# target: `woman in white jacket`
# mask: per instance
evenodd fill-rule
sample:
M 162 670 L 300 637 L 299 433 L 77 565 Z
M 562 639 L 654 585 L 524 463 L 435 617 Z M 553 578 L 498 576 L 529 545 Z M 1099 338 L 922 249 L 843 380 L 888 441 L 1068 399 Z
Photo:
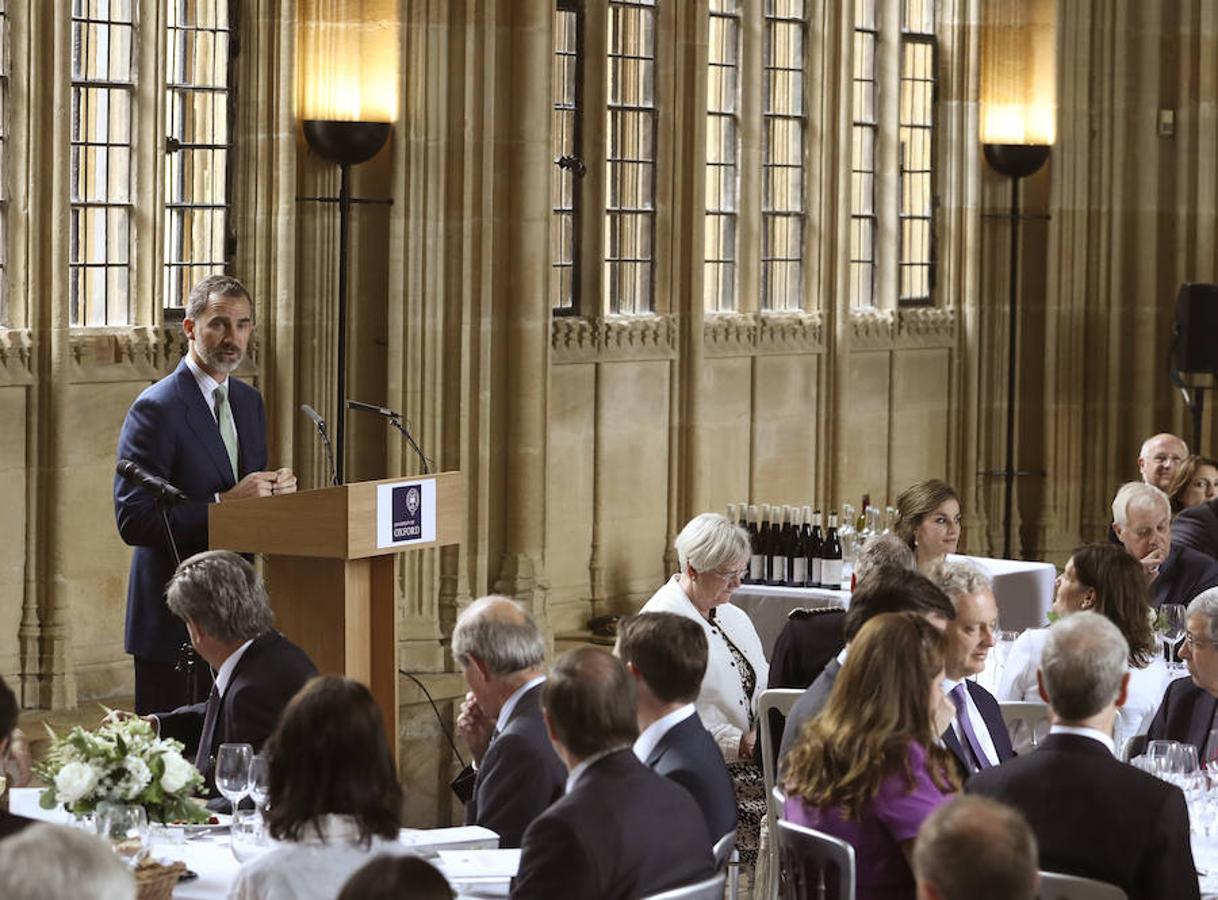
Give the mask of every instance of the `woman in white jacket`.
M 698 622 L 706 634 L 709 650 L 707 667 L 696 704 L 698 714 L 715 739 L 726 761 L 751 760 L 756 737 L 755 717 L 758 699 L 768 683 L 768 666 L 758 634 L 747 614 L 728 602 L 748 566 L 750 551 L 749 534 L 721 514 L 704 513 L 691 520 L 674 540 L 680 570 L 647 601 L 641 612 L 673 612 Z

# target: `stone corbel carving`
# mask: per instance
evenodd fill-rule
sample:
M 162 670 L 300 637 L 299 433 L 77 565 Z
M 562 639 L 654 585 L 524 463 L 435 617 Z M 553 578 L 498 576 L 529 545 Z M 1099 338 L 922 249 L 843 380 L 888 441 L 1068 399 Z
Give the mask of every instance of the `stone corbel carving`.
M 805 353 L 823 350 L 823 320 L 820 311 L 808 313 L 803 312 L 789 313 L 762 313 L 759 317 L 759 325 L 756 344 L 759 351 L 774 353 Z
M 898 342 L 903 345 L 930 346 L 951 346 L 954 342 L 956 334 L 956 312 L 955 308 L 927 306 L 906 308 L 898 311 L 897 328 Z
M 758 323 L 754 316 L 732 313 L 708 314 L 704 321 L 703 334 L 705 352 L 710 356 L 730 356 L 751 355 L 757 343 Z
M 850 310 L 849 317 L 851 340 L 852 345 L 859 348 L 876 349 L 887 349 L 892 348 L 896 331 L 896 315 L 894 310 L 871 307 L 858 307 Z
M 0 329 L 0 384 L 24 384 L 32 382 L 32 361 L 33 341 L 32 332 L 27 329 Z
M 611 360 L 672 358 L 676 352 L 676 332 L 675 319 L 671 316 L 650 315 L 646 316 L 615 316 L 600 320 L 572 317 L 554 317 L 551 322 L 551 340 L 552 360 L 554 364 Z

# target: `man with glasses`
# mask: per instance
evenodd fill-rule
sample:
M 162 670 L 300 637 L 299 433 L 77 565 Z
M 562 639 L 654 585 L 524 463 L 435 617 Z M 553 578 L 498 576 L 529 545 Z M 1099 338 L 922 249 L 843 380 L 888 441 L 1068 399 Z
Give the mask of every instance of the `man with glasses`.
M 1218 588 L 1207 590 L 1194 598 L 1186 609 L 1186 633 L 1178 653 L 1188 668 L 1189 676 L 1175 680 L 1169 685 L 1161 705 L 1148 731 L 1148 740 L 1173 740 L 1194 745 L 1203 761 L 1218 758 L 1218 740 L 1213 732 L 1218 726 L 1215 717 L 1218 711 Z
M 1141 562 L 1150 583 L 1152 604 L 1156 609 L 1164 604 L 1183 604 L 1203 591 L 1218 586 L 1218 561 L 1183 546 L 1173 545 L 1172 538 L 1170 501 L 1165 493 L 1155 486 L 1139 482 L 1128 482 L 1119 489 L 1112 504 L 1113 526 L 1117 538 L 1129 553 Z

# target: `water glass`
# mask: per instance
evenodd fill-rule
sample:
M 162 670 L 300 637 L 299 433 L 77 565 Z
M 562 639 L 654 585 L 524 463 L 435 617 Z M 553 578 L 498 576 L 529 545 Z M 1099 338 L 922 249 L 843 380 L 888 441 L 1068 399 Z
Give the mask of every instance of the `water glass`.
M 1164 604 L 1158 610 L 1155 629 L 1167 647 L 1168 662 L 1171 663 L 1173 656 L 1173 649 L 1183 636 L 1185 631 L 1185 607 L 1180 604 Z
M 1179 743 L 1172 749 L 1170 762 L 1171 770 L 1174 774 L 1185 776 L 1192 776 L 1200 772 L 1197 749 L 1194 745 L 1186 743 Z
M 130 866 L 136 866 L 149 852 L 149 825 L 145 809 L 141 806 L 107 802 L 101 802 L 94 813 L 94 824 L 97 834 L 108 842 L 119 856 Z
M 234 815 L 230 829 L 230 846 L 232 854 L 241 864 L 260 855 L 270 849 L 270 843 L 265 834 L 257 817 L 238 818 L 234 810 Z
M 258 754 L 251 759 L 249 771 L 249 795 L 257 808 L 261 810 L 267 800 L 269 787 L 269 767 L 267 758 L 263 754 Z
M 1146 759 L 1147 771 L 1160 776 L 1167 774 L 1170 770 L 1173 747 L 1178 745 L 1176 741 L 1157 740 L 1148 742 L 1145 755 Z
M 239 803 L 250 793 L 250 769 L 253 752 L 252 744 L 244 743 L 222 743 L 217 754 L 215 766 L 215 783 L 218 790 L 232 805 L 234 824 L 238 816 Z

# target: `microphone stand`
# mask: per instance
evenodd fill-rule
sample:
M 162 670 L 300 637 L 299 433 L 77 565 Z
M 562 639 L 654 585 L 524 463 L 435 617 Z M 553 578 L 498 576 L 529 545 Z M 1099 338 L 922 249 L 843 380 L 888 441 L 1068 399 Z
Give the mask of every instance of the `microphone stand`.
M 416 442 L 410 432 L 401 422 L 399 416 L 387 417 L 391 425 L 401 432 L 409 446 L 414 450 L 421 462 L 424 476 L 431 473 L 428 459 Z
M 180 646 L 175 669 L 183 673 L 189 700 L 194 703 L 207 698 L 211 688 L 210 684 L 202 684 L 197 664 L 199 656 L 188 640 Z M 169 509 L 176 501 L 168 500 L 163 496 L 156 496 L 154 500 L 174 562 L 175 571 L 181 564 L 181 556 L 170 523 L 168 513 Z

